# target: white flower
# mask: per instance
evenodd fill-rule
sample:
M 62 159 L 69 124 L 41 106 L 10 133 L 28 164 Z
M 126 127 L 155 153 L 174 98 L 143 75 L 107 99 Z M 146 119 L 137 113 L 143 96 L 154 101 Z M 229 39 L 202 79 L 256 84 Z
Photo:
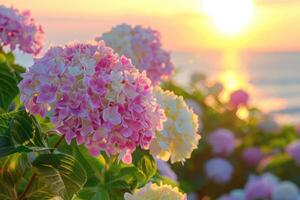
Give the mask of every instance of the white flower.
M 173 92 L 167 91 L 163 91 L 161 88 L 157 87 L 155 89 L 156 98 L 162 109 L 164 109 L 167 119 L 163 125 L 163 131 L 157 132 L 156 136 L 152 141 L 150 145 L 150 153 L 156 157 L 165 161 L 171 160 L 171 163 L 177 162 L 181 161 L 182 163 L 186 159 L 190 158 L 192 151 L 197 148 L 200 137 L 197 133 L 198 127 L 198 117 L 193 112 L 187 105 L 184 101 L 182 97 L 176 96 Z
M 124 196 L 125 200 L 186 200 L 186 194 L 181 194 L 183 193 L 179 192 L 178 188 L 172 188 L 171 186 L 167 185 L 160 185 L 149 183 L 147 185 L 140 189 L 136 190 L 133 194 L 127 193 L 126 192 Z

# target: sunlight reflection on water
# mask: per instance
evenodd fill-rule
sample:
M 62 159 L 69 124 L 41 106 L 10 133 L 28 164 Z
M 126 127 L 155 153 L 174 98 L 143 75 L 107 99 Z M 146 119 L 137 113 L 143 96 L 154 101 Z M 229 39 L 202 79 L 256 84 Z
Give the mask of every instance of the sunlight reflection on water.
M 277 54 L 279 53 L 268 53 L 254 54 L 242 52 L 243 53 L 232 50 L 227 50 L 220 53 L 212 52 L 196 53 L 175 53 L 174 60 L 178 68 L 178 72 L 176 75 L 175 80 L 181 84 L 186 85 L 188 84 L 190 75 L 196 72 L 206 74 L 209 80 L 214 80 L 219 81 L 224 84 L 225 89 L 224 99 L 228 99 L 230 92 L 239 89 L 243 89 L 250 93 L 251 97 L 251 103 L 264 111 L 273 113 L 276 118 L 282 122 L 299 122 L 300 116 L 300 111 L 297 109 L 300 108 L 300 102 L 296 103 L 300 97 L 299 88 L 297 85 L 300 80 L 298 76 L 296 75 L 300 70 L 297 66 L 300 62 L 299 57 L 295 59 L 295 55 L 285 55 L 289 53 Z M 292 64 L 288 71 L 283 64 L 280 68 L 280 64 L 284 63 L 284 60 L 289 60 Z M 281 82 L 286 84 L 285 88 L 281 83 Z M 188 64 L 186 64 L 185 60 L 189 60 Z M 290 81 L 294 79 L 294 83 Z

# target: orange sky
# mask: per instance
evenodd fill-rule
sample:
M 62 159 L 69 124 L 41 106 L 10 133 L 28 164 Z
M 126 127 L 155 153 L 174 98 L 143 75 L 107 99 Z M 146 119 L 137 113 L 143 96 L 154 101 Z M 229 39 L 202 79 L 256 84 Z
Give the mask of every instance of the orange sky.
M 46 34 L 46 44 L 62 44 L 74 40 L 85 41 L 93 38 L 93 36 L 109 30 L 111 26 L 124 22 L 132 24 L 141 24 L 147 26 L 151 26 L 161 31 L 164 43 L 167 48 L 174 50 L 190 50 L 213 49 L 220 49 L 231 47 L 254 50 L 274 50 L 278 51 L 289 50 L 300 50 L 300 30 L 299 26 L 300 22 L 300 0 L 255 0 L 255 6 L 254 15 L 250 25 L 241 33 L 230 37 L 219 33 L 213 25 L 208 17 L 203 13 L 199 7 L 199 0 L 89 0 L 0 0 L 1 4 L 10 5 L 20 9 L 30 9 L 33 15 L 44 27 Z

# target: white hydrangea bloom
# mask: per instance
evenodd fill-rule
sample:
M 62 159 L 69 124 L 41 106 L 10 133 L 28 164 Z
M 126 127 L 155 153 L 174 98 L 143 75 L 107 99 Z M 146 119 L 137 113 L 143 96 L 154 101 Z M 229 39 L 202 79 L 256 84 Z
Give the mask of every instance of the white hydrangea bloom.
M 272 194 L 272 200 L 297 200 L 299 195 L 299 191 L 298 187 L 294 183 L 286 181 L 285 181 L 283 182 L 282 182 L 276 186 Z
M 200 138 L 200 136 L 197 132 L 199 123 L 198 122 L 198 116 L 189 108 L 185 102 L 182 97 L 176 96 L 173 92 L 167 91 L 163 91 L 161 88 L 157 87 L 155 89 L 155 93 L 157 100 L 161 107 L 165 112 L 167 119 L 163 125 L 163 130 L 157 133 L 155 137 L 152 141 L 150 145 L 150 153 L 154 156 L 162 160 L 167 161 L 170 159 L 171 163 L 178 162 L 183 162 L 190 157 L 193 150 L 196 149 Z
M 126 192 L 124 196 L 125 200 L 187 200 L 186 195 L 179 192 L 178 188 L 172 188 L 171 186 L 167 185 L 160 185 L 149 183 L 147 185 L 140 189 L 136 190 L 133 194 L 127 193 Z

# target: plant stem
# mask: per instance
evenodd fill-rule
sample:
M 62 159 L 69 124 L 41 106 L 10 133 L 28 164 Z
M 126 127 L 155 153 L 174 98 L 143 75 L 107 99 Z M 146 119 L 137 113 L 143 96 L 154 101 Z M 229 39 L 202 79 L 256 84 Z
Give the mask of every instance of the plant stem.
M 26 187 L 24 191 L 19 198 L 19 200 L 24 200 L 22 199 L 26 198 L 27 191 L 28 192 L 31 188 L 33 183 L 37 175 L 36 173 L 33 173 L 31 178 L 30 179 L 30 180 Z
M 63 140 L 65 136 L 66 135 L 62 135 L 58 141 L 54 144 L 53 149 L 53 150 L 56 149 Z M 52 150 L 52 152 L 53 152 L 53 151 Z
M 26 198 L 26 195 L 30 190 L 35 179 L 37 175 L 36 173 L 33 173 L 24 191 L 20 196 L 20 197 L 17 199 L 22 200 Z M 52 151 L 51 149 L 51 153 L 53 153 L 53 151 L 57 148 L 64 138 L 66 136 L 62 135 L 58 141 L 54 144 L 53 149 Z

